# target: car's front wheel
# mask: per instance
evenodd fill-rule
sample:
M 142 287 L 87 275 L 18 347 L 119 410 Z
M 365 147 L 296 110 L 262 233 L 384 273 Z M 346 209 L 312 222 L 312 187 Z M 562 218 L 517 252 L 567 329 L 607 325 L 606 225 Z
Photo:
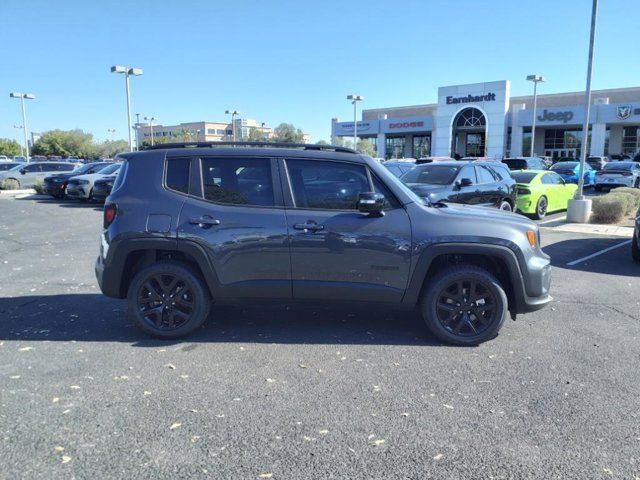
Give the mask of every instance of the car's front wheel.
M 209 293 L 203 280 L 185 265 L 177 262 L 161 261 L 144 268 L 135 275 L 128 289 L 128 300 L 129 314 L 141 329 L 154 336 L 162 338 L 176 338 L 184 336 L 192 332 L 203 324 L 209 314 L 211 302 Z
M 421 304 L 422 314 L 428 328 L 436 337 L 445 342 L 460 345 L 476 345 L 495 337 L 503 324 L 508 310 L 508 300 L 504 290 L 496 278 L 486 270 L 472 265 L 453 266 L 438 273 L 429 284 L 423 295 Z
M 20 189 L 20 183 L 18 180 L 14 179 L 10 178 L 12 179 L 7 179 L 2 182 L 2 185 L 4 189 L 9 190 L 16 190 Z
M 512 212 L 513 210 L 513 208 L 510 202 L 506 200 L 502 200 L 500 203 L 499 208 L 500 210 L 505 211 Z
M 548 202 L 546 197 L 545 196 L 541 196 L 538 201 L 538 202 L 536 206 L 536 211 L 534 215 L 536 219 L 540 220 L 546 216 L 548 208 Z

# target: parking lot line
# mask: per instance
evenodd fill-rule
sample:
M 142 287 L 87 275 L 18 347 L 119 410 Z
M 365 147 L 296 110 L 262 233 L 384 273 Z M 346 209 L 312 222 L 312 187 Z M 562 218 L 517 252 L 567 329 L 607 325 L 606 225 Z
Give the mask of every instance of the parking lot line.
M 567 263 L 567 266 L 573 266 L 596 257 L 605 253 L 623 246 L 631 244 L 632 240 L 628 240 L 618 244 L 608 247 L 592 254 Z

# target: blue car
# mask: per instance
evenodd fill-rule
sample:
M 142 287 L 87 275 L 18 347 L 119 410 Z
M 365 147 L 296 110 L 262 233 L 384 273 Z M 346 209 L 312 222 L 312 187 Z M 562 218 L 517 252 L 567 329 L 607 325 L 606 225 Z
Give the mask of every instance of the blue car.
M 576 161 L 561 161 L 552 166 L 550 170 L 555 172 L 561 176 L 565 182 L 577 184 L 580 165 L 580 162 Z M 595 177 L 596 171 L 587 163 L 585 163 L 584 178 L 584 186 L 595 186 Z

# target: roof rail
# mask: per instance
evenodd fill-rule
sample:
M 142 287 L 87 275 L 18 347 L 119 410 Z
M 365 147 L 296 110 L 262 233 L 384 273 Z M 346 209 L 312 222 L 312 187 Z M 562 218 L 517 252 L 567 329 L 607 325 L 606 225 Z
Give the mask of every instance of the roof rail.
M 342 153 L 348 153 L 357 154 L 358 152 L 349 148 L 332 145 L 304 144 L 279 142 L 273 143 L 269 142 L 219 141 L 213 141 L 211 142 L 187 142 L 165 143 L 145 147 L 141 150 L 150 150 L 180 148 L 195 148 L 218 147 L 252 147 L 275 148 L 301 149 L 306 150 L 331 151 Z

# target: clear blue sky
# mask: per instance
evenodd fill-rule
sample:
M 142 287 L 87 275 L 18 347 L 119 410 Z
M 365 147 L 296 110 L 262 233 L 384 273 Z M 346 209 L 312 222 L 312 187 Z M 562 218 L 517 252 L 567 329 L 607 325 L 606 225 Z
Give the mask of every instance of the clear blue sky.
M 288 121 L 312 135 L 312 140 L 329 139 L 331 117 L 350 119 L 353 113 L 345 97 L 351 91 L 365 96 L 364 108 L 434 103 L 438 86 L 508 79 L 512 80 L 512 95 L 530 94 L 531 84 L 523 79 L 530 73 L 544 74 L 548 79 L 540 91 L 547 93 L 584 89 L 591 0 L 491 0 L 317 1 L 117 0 L 0 0 L 0 43 L 2 50 L 0 77 L 0 137 L 21 138 L 13 125 L 20 123 L 19 104 L 7 95 L 14 90 L 36 93 L 37 99 L 28 103 L 29 130 L 36 131 L 79 128 L 93 133 L 98 140 L 109 138 L 108 129 L 116 128 L 116 138 L 126 138 L 126 117 L 123 76 L 108 73 L 110 65 L 119 64 L 144 68 L 144 76 L 132 79 L 132 112 L 155 116 L 164 124 L 203 120 L 223 120 L 225 108 L 236 108 L 247 116 L 272 125 Z M 640 5 L 636 0 L 600 0 L 593 88 L 640 86 L 639 36 Z

